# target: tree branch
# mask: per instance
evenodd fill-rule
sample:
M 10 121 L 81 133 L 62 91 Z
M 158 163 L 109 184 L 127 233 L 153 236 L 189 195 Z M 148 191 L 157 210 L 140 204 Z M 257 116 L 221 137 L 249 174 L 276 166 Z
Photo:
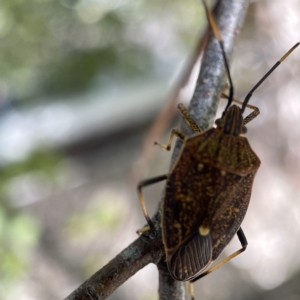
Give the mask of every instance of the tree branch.
M 113 291 L 142 268 L 150 263 L 158 264 L 162 259 L 164 255 L 161 237 L 161 232 L 154 230 L 156 232 L 146 233 L 139 237 L 106 265 L 92 276 L 65 299 L 68 300 L 96 300 L 105 299 L 114 292 Z
M 192 116 L 197 122 L 200 127 L 204 130 L 211 127 L 215 118 L 219 102 L 220 94 L 226 78 L 225 68 L 220 48 L 215 38 L 212 33 L 210 33 L 209 40 L 203 56 L 200 73 L 197 81 L 195 90 L 190 104 L 189 111 Z M 226 55 L 229 63 L 232 55 L 235 38 L 240 31 L 248 8 L 249 0 L 220 0 L 215 8 L 214 13 L 224 44 Z M 184 127 L 187 132 L 191 133 L 191 129 Z
M 155 226 L 155 230 L 145 233 L 124 250 L 68 296 L 65 300 L 100 300 L 105 299 L 118 287 L 139 270 L 148 264 L 153 263 L 157 264 L 159 272 L 159 299 L 163 300 L 167 299 L 178 300 L 184 299 L 184 283 L 174 280 L 170 275 L 166 265 L 161 230 L 161 201 L 152 220 Z M 200 127 L 204 130 L 212 126 L 216 113 L 219 102 L 219 98 L 225 78 L 225 70 L 222 56 L 219 45 L 211 33 L 204 54 L 200 72 L 196 85 L 195 91 L 190 104 L 189 111 Z M 229 61 L 232 55 L 235 37 L 239 32 L 244 20 L 248 5 L 249 0 L 219 0 L 215 10 L 215 16 L 224 44 L 227 57 Z M 174 163 L 180 150 L 181 144 L 179 140 L 176 144 L 172 157 L 172 164 Z M 183 122 L 180 130 L 187 135 L 192 133 L 190 128 Z

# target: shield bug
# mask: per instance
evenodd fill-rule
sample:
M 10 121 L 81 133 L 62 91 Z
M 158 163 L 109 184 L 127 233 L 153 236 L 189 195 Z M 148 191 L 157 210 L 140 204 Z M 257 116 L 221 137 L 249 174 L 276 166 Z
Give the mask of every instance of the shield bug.
M 173 166 L 168 174 L 149 179 L 138 183 L 138 193 L 142 209 L 149 226 L 138 231 L 142 232 L 153 229 L 154 225 L 147 212 L 142 190 L 145 186 L 166 180 L 165 194 L 162 204 L 162 232 L 167 264 L 171 275 L 176 280 L 193 282 L 215 270 L 228 261 L 243 252 L 247 246 L 247 240 L 240 226 L 248 208 L 254 177 L 260 165 L 260 160 L 252 149 L 247 139 L 241 135 L 247 132 L 245 125 L 255 118 L 259 113 L 258 108 L 247 104 L 253 93 L 262 83 L 299 44 L 292 47 L 262 78 L 250 91 L 242 102 L 233 99 L 233 87 L 222 40 L 213 17 L 209 13 L 204 2 L 208 20 L 219 43 L 222 53 L 230 85 L 230 93 L 228 97 L 228 103 L 220 119 L 215 120 L 216 126 L 203 132 L 201 130 L 181 103 L 178 107 L 184 118 L 196 134 L 187 137 L 177 129 L 172 130 L 167 145 L 155 143 L 169 152 L 174 135 L 183 141 L 181 150 Z M 238 250 L 209 269 L 208 268 L 218 257 L 231 240 L 237 234 L 242 247 Z M 243 117 L 246 106 L 253 110 L 249 115 Z M 241 108 L 231 103 L 236 102 L 242 105 Z

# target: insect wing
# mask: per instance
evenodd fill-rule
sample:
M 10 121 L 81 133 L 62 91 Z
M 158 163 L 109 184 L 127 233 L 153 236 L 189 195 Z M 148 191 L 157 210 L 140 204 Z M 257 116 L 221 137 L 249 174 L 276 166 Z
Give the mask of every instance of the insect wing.
M 195 277 L 209 265 L 212 259 L 212 246 L 211 235 L 202 236 L 196 232 L 194 236 L 172 253 L 172 255 L 168 257 L 168 261 L 167 261 L 170 272 L 175 279 L 179 281 L 185 281 L 193 279 Z
M 178 165 L 179 170 L 176 167 L 174 171 L 170 176 L 167 183 L 166 194 L 163 207 L 163 238 L 168 265 L 171 273 L 174 278 L 181 281 L 191 280 L 205 269 L 212 261 L 212 238 L 210 233 L 204 236 L 199 234 L 199 225 L 206 223 L 208 227 L 212 226 L 215 220 L 230 204 L 231 195 L 237 188 L 242 177 L 238 175 L 227 173 L 226 176 L 222 176 L 219 169 L 212 168 L 204 165 L 200 171 L 195 165 L 188 173 L 183 166 Z M 174 193 L 175 188 L 177 192 Z

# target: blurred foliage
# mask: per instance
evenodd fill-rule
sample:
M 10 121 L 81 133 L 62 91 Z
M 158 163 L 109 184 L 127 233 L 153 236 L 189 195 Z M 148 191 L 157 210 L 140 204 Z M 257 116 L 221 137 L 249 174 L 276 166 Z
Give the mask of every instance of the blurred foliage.
M 19 213 L 12 216 L 8 215 L 4 207 L 0 205 L 0 271 L 1 283 L 5 286 L 11 283 L 11 281 L 19 278 L 19 276 L 23 275 L 28 266 L 27 264 L 30 257 L 30 251 L 36 244 L 39 234 L 39 226 L 31 217 L 24 214 Z
M 30 256 L 30 251 L 37 243 L 39 235 L 39 224 L 30 216 L 14 208 L 10 202 L 7 188 L 12 180 L 18 176 L 35 171 L 43 172 L 48 179 L 54 181 L 55 175 L 55 169 L 60 158 L 52 153 L 40 150 L 35 152 L 26 160 L 10 164 L 4 167 L 0 170 L 0 272 L 1 284 L 6 285 L 12 284 L 12 280 L 17 279 L 25 273 Z
M 147 54 L 139 49 L 135 48 L 130 51 L 126 51 L 124 57 L 115 52 L 115 48 L 109 46 L 101 49 L 94 50 L 87 52 L 79 52 L 73 53 L 64 60 L 62 64 L 58 63 L 49 68 L 48 79 L 45 85 L 45 91 L 47 95 L 56 94 L 80 92 L 90 85 L 91 79 L 97 76 L 100 70 L 105 76 L 102 76 L 97 84 L 101 87 L 104 86 L 108 79 L 112 80 L 116 83 L 122 81 L 122 78 L 135 77 L 137 78 L 143 72 L 138 65 L 132 64 L 129 62 L 133 61 L 133 57 L 140 59 L 144 62 L 144 67 L 147 67 L 147 59 L 150 66 L 150 57 L 147 57 Z M 118 72 L 115 71 L 117 68 Z
M 62 0 L 58 1 L 40 0 L 6 0 L 0 2 L 0 59 L 1 63 L 0 76 L 0 92 L 10 99 L 19 100 L 34 100 L 42 96 L 53 96 L 63 93 L 71 94 L 87 90 L 94 79 L 98 85 L 105 85 L 107 78 L 116 82 L 133 79 L 142 76 L 147 77 L 156 72 L 157 48 L 167 37 L 162 34 L 170 28 L 177 30 L 176 37 L 185 46 L 190 47 L 197 33 L 194 29 L 199 27 L 198 12 L 202 7 L 192 1 L 141 1 L 125 0 L 121 1 L 95 0 L 91 1 L 83 0 Z M 153 21 L 161 23 L 161 35 L 148 40 L 144 35 L 159 28 L 151 28 Z M 188 14 L 189 18 L 183 23 L 179 21 Z
M 21 99 L 62 92 L 76 92 L 80 89 L 85 88 L 90 79 L 96 75 L 97 71 L 104 74 L 108 71 L 108 67 L 119 69 L 123 66 L 126 77 L 130 74 L 131 66 L 122 63 L 122 61 L 128 62 L 126 55 L 118 56 L 121 61 L 119 65 L 114 53 L 118 43 L 126 48 L 126 40 L 123 29 L 124 25 L 119 11 L 109 11 L 111 5 L 104 3 L 92 4 L 76 1 L 62 1 L 30 0 L 28 1 L 7 1 L 1 2 L 0 7 L 1 22 L 0 27 L 0 58 L 2 65 L 0 76 L 7 79 L 12 96 Z M 135 52 L 143 52 L 143 48 L 138 51 L 135 47 Z M 129 67 L 129 73 L 126 72 L 126 67 Z
M 96 238 L 101 234 L 102 236 L 105 234 L 111 234 L 118 226 L 123 219 L 122 217 L 124 210 L 115 198 L 114 195 L 109 194 L 105 195 L 101 195 L 97 196 L 94 200 L 93 199 L 82 213 L 82 211 L 76 214 L 71 215 L 69 219 L 66 222 L 66 226 L 67 234 L 72 238 L 70 239 L 77 240 L 80 244 L 85 239 L 92 240 Z
M 101 241 L 105 244 L 106 238 L 112 240 L 115 236 L 115 230 L 119 228 L 121 224 L 127 216 L 127 210 L 124 206 L 123 202 L 120 201 L 119 195 L 111 192 L 107 192 L 103 191 L 97 193 L 85 208 L 84 210 L 70 215 L 65 224 L 65 228 L 66 234 L 71 242 L 76 247 L 91 243 L 94 244 L 96 239 L 97 241 L 101 235 Z M 109 255 L 103 254 L 106 252 L 98 250 L 95 254 L 90 253 L 87 257 L 85 257 L 81 263 L 81 268 L 87 278 L 99 269 L 99 266 L 104 266 L 109 259 Z
M 61 158 L 58 154 L 47 150 L 39 149 L 31 153 L 29 157 L 22 161 L 15 162 L 5 166 L 0 169 L 0 189 L 1 193 L 3 192 L 2 188 L 5 182 L 14 177 L 28 172 L 35 171 L 41 171 L 50 179 L 48 180 L 54 179 L 55 174 L 57 165 Z

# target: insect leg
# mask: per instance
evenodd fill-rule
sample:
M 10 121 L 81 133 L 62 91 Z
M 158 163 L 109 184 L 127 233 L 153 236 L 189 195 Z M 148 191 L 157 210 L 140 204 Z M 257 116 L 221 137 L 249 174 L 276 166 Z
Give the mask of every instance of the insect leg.
M 242 228 L 241 228 L 237 231 L 237 235 L 241 244 L 242 248 L 233 253 L 224 259 L 208 270 L 201 274 L 199 276 L 192 280 L 192 282 L 194 282 L 203 277 L 211 273 L 229 261 L 240 254 L 246 250 L 248 243 L 246 237 L 243 232 Z
M 201 133 L 202 132 L 198 125 L 197 124 L 194 120 L 190 115 L 187 110 L 184 106 L 185 105 L 181 104 L 182 103 L 178 104 L 178 108 L 181 113 L 187 122 L 190 127 L 197 133 Z
M 248 104 L 246 104 L 246 108 L 247 107 L 253 110 L 249 115 L 244 118 L 244 125 L 245 125 L 251 121 L 260 114 L 259 108 L 255 106 Z M 229 98 L 226 94 L 222 93 L 221 96 L 221 98 L 225 98 L 227 99 Z M 243 104 L 243 102 L 235 99 L 233 99 L 233 102 L 240 103 L 238 104 Z
M 194 120 L 190 115 L 187 110 L 184 106 L 183 104 L 178 104 L 178 108 L 181 113 L 187 122 L 191 129 L 192 129 L 197 133 L 201 133 L 202 131 Z M 171 150 L 171 146 L 174 135 L 175 135 L 182 140 L 184 140 L 185 136 L 185 135 L 175 128 L 171 132 L 167 145 L 156 142 L 153 144 L 157 145 L 163 149 L 169 151 Z
M 160 182 L 161 181 L 167 179 L 168 175 L 166 174 L 164 175 L 163 175 L 152 178 L 139 182 L 138 186 L 137 187 L 139 200 L 141 205 L 142 210 L 148 224 L 149 225 L 145 227 L 138 230 L 137 231 L 138 234 L 145 232 L 149 230 L 154 229 L 154 225 L 148 214 L 145 203 L 145 199 L 143 194 L 142 192 L 142 188 L 149 185 Z
M 257 116 L 260 114 L 259 108 L 248 104 L 246 106 L 249 108 L 253 109 L 253 113 L 252 111 L 249 115 L 244 118 L 244 125 L 245 125 L 251 121 Z
M 194 300 L 195 299 L 194 294 L 194 289 L 193 282 L 188 282 L 188 290 L 191 297 L 191 300 Z
M 154 143 L 154 145 L 158 145 L 161 148 L 167 151 L 170 151 L 171 149 L 172 140 L 173 140 L 175 134 L 179 139 L 184 140 L 185 136 L 184 134 L 180 132 L 177 128 L 173 128 L 175 129 L 172 129 L 167 145 L 162 144 L 157 142 Z

